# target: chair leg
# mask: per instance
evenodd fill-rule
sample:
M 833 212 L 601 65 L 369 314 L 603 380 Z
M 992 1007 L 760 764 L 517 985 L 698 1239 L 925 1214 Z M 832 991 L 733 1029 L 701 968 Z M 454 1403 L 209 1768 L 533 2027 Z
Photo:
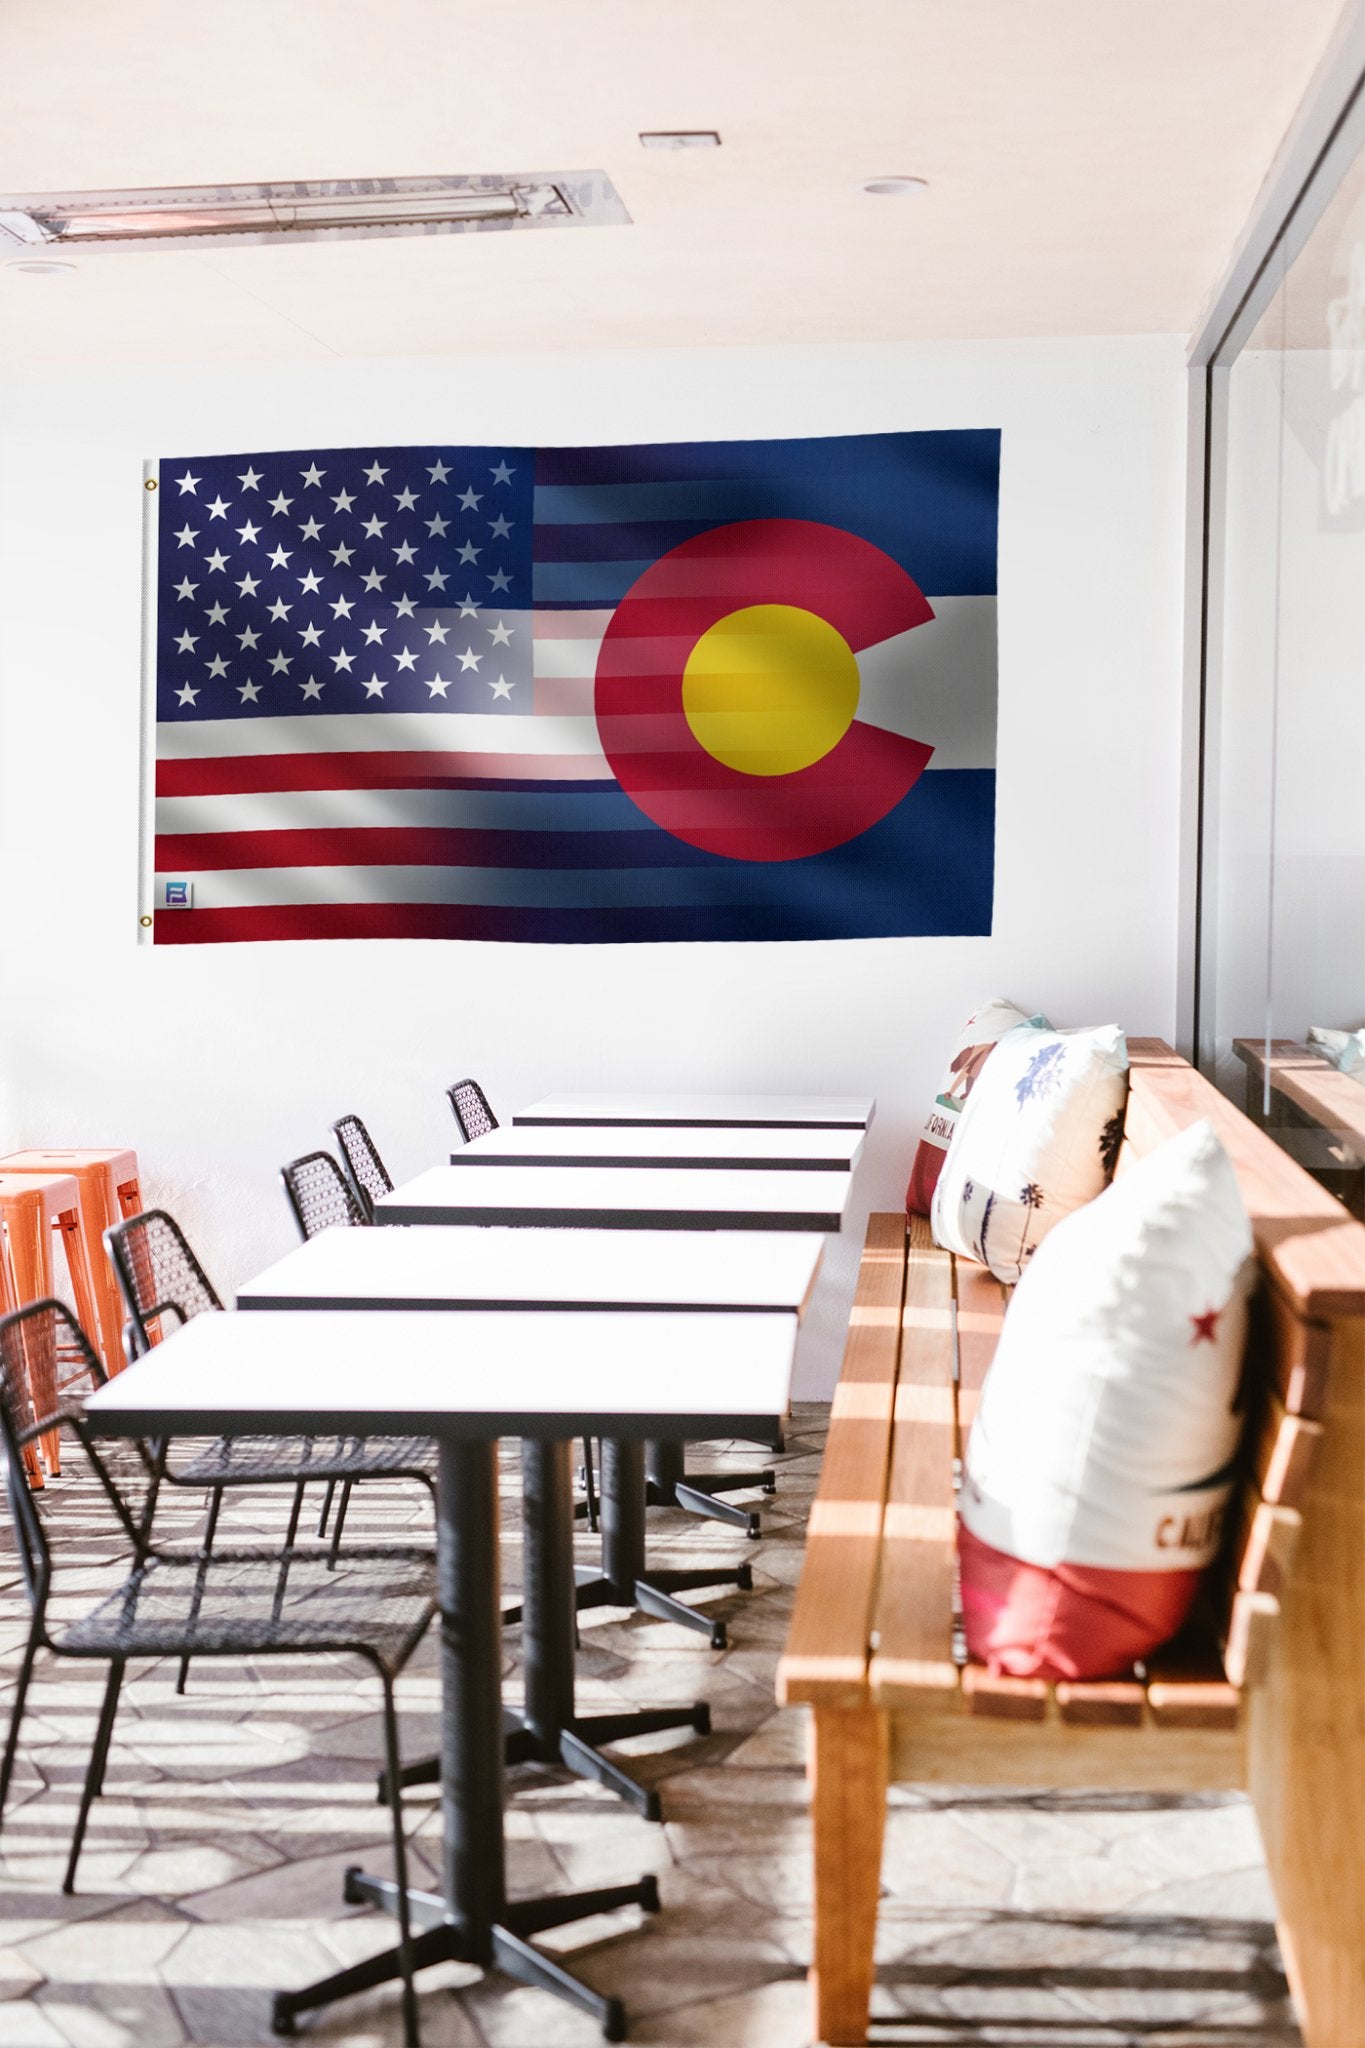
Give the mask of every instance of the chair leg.
M 62 1889 L 67 1896 L 74 1891 L 75 1874 L 91 1805 L 102 1789 L 125 1663 L 122 1658 L 112 1660 L 94 1743 L 83 1789 Z
M 327 1483 L 316 1532 L 318 1540 L 322 1540 L 326 1535 L 336 1487 L 336 1479 L 330 1479 Z
M 342 1483 L 336 1514 L 328 1560 L 329 1569 L 335 1567 L 340 1550 L 343 1530 L 354 1483 L 352 1479 L 347 1478 Z
M 223 1500 L 223 1488 L 215 1487 L 210 1490 L 209 1503 L 203 1535 L 201 1539 L 201 1550 L 205 1556 L 210 1556 Z M 180 1660 L 175 1689 L 176 1694 L 183 1696 L 186 1688 L 190 1665 L 190 1658 L 185 1656 Z
M 599 1526 L 598 1504 L 595 1484 L 592 1441 L 590 1437 L 583 1438 L 584 1461 L 583 1471 L 587 1508 L 587 1517 L 590 1531 L 597 1533 Z
M 382 1672 L 386 1782 L 391 1791 L 390 1805 L 392 1815 L 400 1969 L 403 1983 L 402 1997 L 404 2048 L 420 2048 L 408 1884 L 408 1870 L 401 1790 L 401 1780 L 393 1681 L 388 1671 Z
M 36 1622 L 31 1629 L 20 1668 L 16 1690 L 11 1706 L 9 1723 L 3 1759 L 0 1763 L 0 1825 L 4 1824 L 3 1817 L 17 1754 L 18 1740 L 29 1685 L 39 1643 L 39 1634 Z

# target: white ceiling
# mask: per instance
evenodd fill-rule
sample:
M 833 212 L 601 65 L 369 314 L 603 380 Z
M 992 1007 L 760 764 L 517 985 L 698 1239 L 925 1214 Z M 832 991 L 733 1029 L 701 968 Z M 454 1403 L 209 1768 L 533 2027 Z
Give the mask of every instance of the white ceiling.
M 39 279 L 0 268 L 0 361 L 106 362 L 789 342 L 910 341 L 1188 331 L 1229 253 L 1341 8 L 1342 0 L 572 0 L 382 0 L 0 0 L 0 193 L 369 175 L 605 168 L 634 218 L 630 227 L 185 253 L 84 254 L 74 277 Z M 640 129 L 719 128 L 720 151 L 644 152 Z M 858 182 L 887 171 L 927 177 L 930 190 L 908 201 L 866 198 Z

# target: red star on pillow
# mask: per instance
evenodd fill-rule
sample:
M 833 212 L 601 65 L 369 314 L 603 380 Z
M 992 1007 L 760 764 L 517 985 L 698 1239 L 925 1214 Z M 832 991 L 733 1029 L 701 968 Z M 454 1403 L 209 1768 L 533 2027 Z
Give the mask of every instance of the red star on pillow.
M 1217 1309 L 1210 1309 L 1202 1314 L 1190 1316 L 1194 1334 L 1190 1342 L 1195 1345 L 1206 1341 L 1213 1344 L 1220 1313 Z

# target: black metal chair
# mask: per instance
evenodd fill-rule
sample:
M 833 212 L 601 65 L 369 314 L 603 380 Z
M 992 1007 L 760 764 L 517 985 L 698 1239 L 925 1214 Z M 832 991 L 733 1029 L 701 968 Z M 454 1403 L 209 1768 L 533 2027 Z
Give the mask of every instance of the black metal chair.
M 281 1170 L 281 1179 L 301 1236 L 305 1240 L 330 1227 L 357 1227 L 366 1225 L 370 1220 L 334 1157 L 326 1151 L 317 1150 L 287 1163 Z
M 480 1085 L 472 1079 L 466 1078 L 451 1085 L 446 1091 L 453 1115 L 464 1143 L 499 1128 L 499 1124 Z
M 373 1205 L 381 1196 L 392 1191 L 394 1184 L 361 1117 L 348 1113 L 332 1125 L 332 1129 L 339 1141 L 354 1191 L 369 1221 L 373 1222 Z
M 131 1658 L 294 1656 L 352 1652 L 368 1660 L 382 1683 L 386 1779 L 395 1786 L 400 1778 L 394 1685 L 436 1613 L 435 1554 L 419 1548 L 349 1550 L 338 1572 L 323 1549 L 280 1546 L 170 1551 L 150 1543 L 145 1516 L 127 1500 L 111 1465 L 76 1409 L 59 1417 L 75 1433 L 102 1492 L 109 1535 L 118 1541 L 124 1576 L 104 1598 L 70 1616 L 67 1603 L 88 1586 L 91 1529 L 83 1523 L 70 1591 L 61 1586 L 60 1559 L 25 1479 L 22 1452 L 25 1441 L 55 1418 L 24 1417 L 17 1401 L 26 1346 L 32 1336 L 77 1339 L 100 1376 L 86 1337 L 62 1303 L 48 1299 L 0 1319 L 0 1424 L 21 1567 L 32 1615 L 0 1776 L 0 1816 L 11 1779 L 23 1706 L 39 1647 L 63 1657 L 107 1660 L 109 1672 L 62 1888 L 71 1893 L 91 1805 L 102 1789 L 121 1684 Z M 408 1858 L 398 1798 L 392 1801 L 405 2043 L 416 2048 L 419 2040 L 413 1974 L 413 1943 L 406 1902 Z M 48 1615 L 56 1591 L 61 1620 Z
M 213 1545 L 225 1488 L 293 1483 L 296 1490 L 285 1538 L 286 1545 L 294 1543 L 307 1484 L 316 1480 L 328 1486 L 317 1534 L 324 1536 L 336 1482 L 344 1484 L 331 1539 L 333 1560 L 339 1553 L 350 1487 L 357 1478 L 415 1478 L 433 1492 L 436 1454 L 426 1439 L 387 1436 L 359 1438 L 322 1434 L 297 1437 L 239 1437 L 196 1440 L 176 1457 L 170 1444 L 158 1446 L 160 1475 L 171 1485 L 207 1489 L 211 1499 L 202 1543 L 206 1550 Z M 168 1320 L 180 1327 L 202 1312 L 221 1311 L 224 1306 L 178 1223 L 165 1210 L 150 1210 L 110 1228 L 103 1235 L 128 1314 L 127 1334 L 132 1355 L 141 1355 L 160 1339 Z M 183 1691 L 186 1672 L 183 1666 L 177 1689 Z

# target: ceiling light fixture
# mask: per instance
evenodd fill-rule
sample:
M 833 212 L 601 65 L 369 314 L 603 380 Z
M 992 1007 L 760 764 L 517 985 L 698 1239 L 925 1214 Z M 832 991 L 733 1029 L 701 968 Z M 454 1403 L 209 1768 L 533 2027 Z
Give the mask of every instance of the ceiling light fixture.
M 638 138 L 641 146 L 648 149 L 667 150 L 678 150 L 721 147 L 721 139 L 717 130 L 701 131 L 641 131 Z
M 218 244 L 255 244 L 280 240 L 361 239 L 530 228 L 628 224 L 630 218 L 606 173 L 595 171 L 373 179 L 30 195 L 0 198 L 0 255 L 65 246 L 96 250 L 119 246 L 195 247 L 210 239 Z
M 919 194 L 928 189 L 928 180 L 919 176 L 897 174 L 880 176 L 863 181 L 858 188 L 862 193 L 873 196 L 905 197 Z

